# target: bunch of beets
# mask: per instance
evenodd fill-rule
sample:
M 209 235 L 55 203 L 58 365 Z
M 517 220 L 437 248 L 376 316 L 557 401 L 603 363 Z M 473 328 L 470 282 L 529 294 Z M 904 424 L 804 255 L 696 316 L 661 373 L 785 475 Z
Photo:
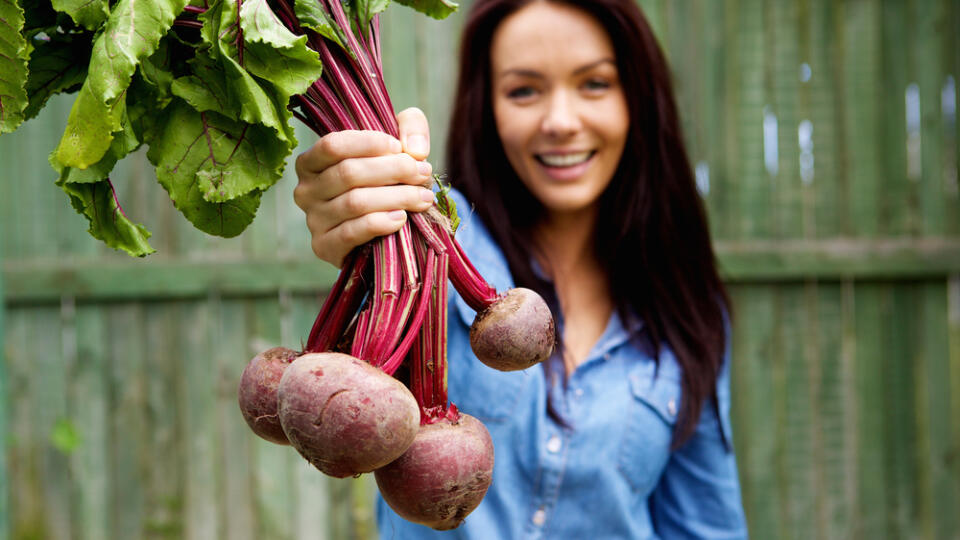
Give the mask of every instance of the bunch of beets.
M 441 530 L 454 528 L 480 503 L 490 484 L 494 458 L 491 437 L 481 422 L 457 410 L 447 399 L 447 280 L 478 314 L 470 330 L 471 347 L 480 361 L 503 372 L 524 369 L 548 358 L 554 347 L 554 322 L 545 301 L 529 289 L 519 288 L 500 294 L 481 277 L 453 236 L 457 213 L 444 189 L 439 190 L 435 206 L 422 214 L 412 214 L 400 231 L 365 244 L 349 254 L 301 352 L 277 346 L 251 359 L 242 375 L 238 394 L 242 415 L 256 434 L 273 443 L 290 445 L 319 470 L 338 479 L 373 471 L 383 498 L 403 518 Z M 339 0 L 317 0 L 318 13 L 330 27 L 323 35 L 300 25 L 292 0 L 271 3 L 277 17 L 296 35 L 307 35 L 309 47 L 318 52 L 323 66 L 323 76 L 291 103 L 295 115 L 320 135 L 347 129 L 378 130 L 399 137 L 398 125 L 383 81 L 377 15 L 365 26 L 359 18 L 351 19 Z M 392 375 L 404 366 L 404 382 Z

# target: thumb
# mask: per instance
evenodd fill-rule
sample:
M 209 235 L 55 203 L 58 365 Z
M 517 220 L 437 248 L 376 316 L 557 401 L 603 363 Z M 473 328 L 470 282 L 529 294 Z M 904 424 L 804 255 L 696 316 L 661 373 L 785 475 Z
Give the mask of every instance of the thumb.
M 397 114 L 397 118 L 399 126 L 400 140 L 403 146 L 403 151 L 415 158 L 417 160 L 423 160 L 427 158 L 430 150 L 430 145 L 429 126 L 425 114 L 418 108 L 412 107 L 404 110 Z

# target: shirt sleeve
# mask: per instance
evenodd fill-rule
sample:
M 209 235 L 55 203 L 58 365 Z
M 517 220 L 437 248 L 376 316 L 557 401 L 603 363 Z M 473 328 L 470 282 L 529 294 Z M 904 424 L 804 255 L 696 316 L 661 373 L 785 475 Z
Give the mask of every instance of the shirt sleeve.
M 650 507 L 655 529 L 660 537 L 666 539 L 744 539 L 748 537 L 742 502 L 730 425 L 729 354 L 728 350 L 717 383 L 717 393 L 720 417 L 719 421 L 710 402 L 705 403 L 696 431 L 684 445 L 673 452 L 650 499 Z M 721 437 L 720 426 L 727 443 Z

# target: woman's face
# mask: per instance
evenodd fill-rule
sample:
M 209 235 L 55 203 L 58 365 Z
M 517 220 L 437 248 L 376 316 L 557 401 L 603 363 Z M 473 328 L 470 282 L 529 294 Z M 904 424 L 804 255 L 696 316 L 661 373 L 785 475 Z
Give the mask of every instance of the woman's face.
M 536 1 L 507 17 L 495 31 L 491 50 L 492 100 L 497 128 L 508 160 L 524 184 L 552 215 L 574 215 L 593 210 L 616 170 L 624 148 L 629 126 L 628 107 L 620 84 L 613 46 L 604 28 L 588 14 L 570 6 Z

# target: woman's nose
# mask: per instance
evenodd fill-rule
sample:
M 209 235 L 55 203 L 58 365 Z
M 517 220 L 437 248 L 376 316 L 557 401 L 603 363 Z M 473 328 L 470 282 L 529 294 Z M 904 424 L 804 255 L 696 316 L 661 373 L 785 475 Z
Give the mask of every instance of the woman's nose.
M 551 97 L 548 103 L 548 108 L 545 113 L 542 124 L 542 131 L 546 134 L 555 137 L 562 137 L 570 135 L 579 130 L 581 126 L 579 117 L 575 109 L 575 103 L 567 93 L 562 91 L 557 91 Z

